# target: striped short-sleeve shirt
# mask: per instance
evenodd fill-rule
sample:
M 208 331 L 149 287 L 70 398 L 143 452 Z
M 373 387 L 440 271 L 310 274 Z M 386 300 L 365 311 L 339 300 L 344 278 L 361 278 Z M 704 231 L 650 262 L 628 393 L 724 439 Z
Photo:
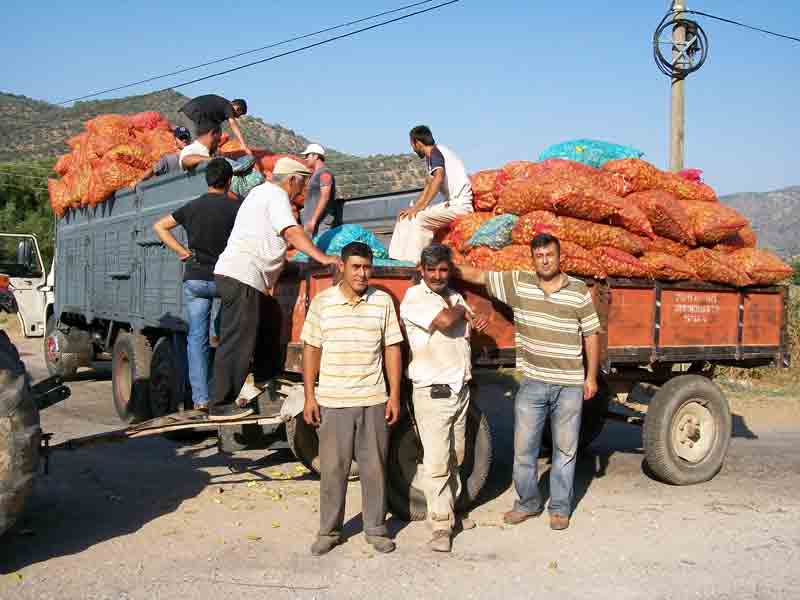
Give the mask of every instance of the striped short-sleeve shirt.
M 516 365 L 519 372 L 528 378 L 547 383 L 568 386 L 582 386 L 585 378 L 582 351 L 582 338 L 598 332 L 600 325 L 588 287 L 581 281 L 564 274 L 562 286 L 552 294 L 547 294 L 540 288 L 537 274 L 523 271 L 493 272 L 487 274 L 487 288 L 491 296 L 513 308 L 515 325 Z
M 387 402 L 386 384 L 383 372 L 383 351 L 385 347 L 402 342 L 403 338 L 392 298 L 385 292 L 370 288 L 354 302 L 347 299 L 338 285 L 320 293 L 311 301 L 302 330 L 301 341 L 322 350 L 317 397 L 320 405 L 331 408 L 369 406 Z

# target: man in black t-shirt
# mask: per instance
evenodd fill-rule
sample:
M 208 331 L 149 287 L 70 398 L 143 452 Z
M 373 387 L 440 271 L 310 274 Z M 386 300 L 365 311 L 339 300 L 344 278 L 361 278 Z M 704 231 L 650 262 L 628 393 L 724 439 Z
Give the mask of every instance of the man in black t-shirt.
M 206 409 L 209 397 L 209 329 L 213 299 L 218 296 L 213 271 L 218 258 L 225 248 L 241 202 L 227 196 L 233 174 L 231 165 L 223 157 L 210 160 L 205 174 L 209 192 L 196 198 L 169 215 L 164 216 L 154 224 L 153 229 L 164 244 L 176 253 L 185 266 L 183 288 L 184 302 L 189 328 L 187 343 L 190 382 L 192 389 L 192 397 L 195 409 Z M 175 238 L 170 231 L 179 225 L 187 232 L 188 248 Z
M 251 151 L 245 142 L 237 122 L 238 118 L 247 114 L 247 102 L 243 99 L 235 99 L 231 101 L 217 95 L 209 94 L 194 98 L 181 107 L 178 112 L 179 119 L 183 121 L 181 124 L 189 128 L 193 138 L 197 138 L 202 132 L 221 127 L 223 123 L 227 121 L 233 133 L 244 149 L 247 154 L 252 155 Z

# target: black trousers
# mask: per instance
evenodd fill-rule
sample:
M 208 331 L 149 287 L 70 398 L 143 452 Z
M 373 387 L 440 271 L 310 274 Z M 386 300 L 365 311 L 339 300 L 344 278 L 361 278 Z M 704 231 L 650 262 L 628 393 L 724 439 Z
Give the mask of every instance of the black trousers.
M 217 275 L 215 279 L 222 306 L 219 344 L 214 358 L 213 377 L 214 394 L 208 403 L 210 407 L 234 404 L 252 366 L 254 377 L 257 382 L 267 381 L 276 375 L 282 368 L 282 354 L 280 341 L 281 329 L 281 312 L 277 301 L 248 285 L 231 278 Z

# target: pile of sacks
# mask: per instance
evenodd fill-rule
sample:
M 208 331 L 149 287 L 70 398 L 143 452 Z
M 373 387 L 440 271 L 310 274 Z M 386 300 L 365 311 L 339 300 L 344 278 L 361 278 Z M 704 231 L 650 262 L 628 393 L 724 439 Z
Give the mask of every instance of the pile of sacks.
M 550 233 L 561 241 L 561 269 L 570 274 L 601 279 L 608 277 L 647 278 L 670 281 L 700 280 L 737 286 L 774 284 L 791 276 L 793 270 L 772 252 L 756 249 L 756 237 L 747 220 L 735 210 L 719 202 L 713 189 L 698 180 L 697 172 L 667 173 L 636 157 L 605 161 L 600 168 L 561 158 L 550 158 L 540 162 L 512 161 L 500 169 L 485 170 L 471 175 L 476 213 L 460 217 L 436 237 L 453 249 L 456 261 L 486 270 L 534 270 L 529 245 L 537 233 Z
M 165 154 L 177 152 L 178 148 L 173 133 L 173 127 L 165 117 L 157 112 L 149 111 L 130 115 L 112 114 L 101 115 L 86 121 L 83 132 L 66 140 L 71 152 L 59 157 L 54 167 L 54 172 L 61 177 L 48 179 L 48 188 L 52 210 L 60 218 L 67 209 L 95 206 L 110 197 L 115 191 L 138 182 L 146 172 Z M 266 150 L 254 149 L 256 167 L 266 179 L 270 179 L 277 159 L 288 154 L 275 154 Z M 241 156 L 245 153 L 237 141 L 229 139 L 224 133 L 219 155 L 234 158 Z

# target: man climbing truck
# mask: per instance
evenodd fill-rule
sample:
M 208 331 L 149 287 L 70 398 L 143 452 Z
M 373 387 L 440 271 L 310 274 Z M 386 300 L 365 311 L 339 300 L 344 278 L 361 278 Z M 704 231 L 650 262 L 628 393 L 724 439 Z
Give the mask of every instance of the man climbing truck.
M 786 288 L 777 286 L 739 288 L 698 282 L 667 283 L 651 280 L 610 278 L 602 282 L 587 280 L 602 325 L 599 334 L 601 375 L 597 394 L 584 405 L 579 445 L 585 446 L 600 433 L 606 418 L 624 418 L 607 411 L 612 395 L 628 392 L 641 381 L 657 388 L 646 415 L 628 421 L 643 424 L 644 455 L 653 474 L 665 482 L 684 485 L 710 480 L 722 466 L 731 436 L 731 415 L 725 396 L 710 376 L 713 365 L 788 367 Z M 186 373 L 186 330 L 181 289 L 182 267 L 151 231 L 153 222 L 205 191 L 204 166 L 193 173 L 161 176 L 144 182 L 135 191 L 119 190 L 112 202 L 84 209 L 68 209 L 56 224 L 56 322 L 46 358 L 50 365 L 68 365 L 70 372 L 95 360 L 112 360 L 113 402 L 121 419 L 127 423 L 175 413 L 187 407 L 190 396 Z M 317 431 L 303 422 L 302 353 L 300 334 L 308 305 L 316 295 L 340 280 L 337 267 L 289 262 L 272 292 L 281 309 L 281 345 L 283 370 L 256 400 L 256 414 L 244 421 L 218 426 L 220 449 L 230 452 L 247 447 L 291 447 L 302 462 L 317 471 L 319 464 Z M 473 378 L 471 396 L 475 399 L 467 416 L 465 454 L 461 467 L 463 490 L 455 509 L 460 512 L 474 500 L 487 478 L 493 450 L 488 422 L 480 410 L 481 399 L 516 391 L 516 381 L 506 368 L 514 368 L 513 315 L 482 288 L 461 283 L 456 286 L 469 306 L 489 323 L 485 331 L 471 339 Z M 416 475 L 421 460 L 414 416 L 407 409 L 399 423 L 392 428 L 387 469 L 389 505 L 397 515 L 424 519 L 427 508 Z M 398 210 L 408 205 L 409 192 L 349 200 L 343 204 L 343 223 L 363 225 L 378 234 L 390 229 Z M 372 282 L 400 303 L 419 275 L 414 267 L 374 266 Z M 161 430 L 190 426 L 177 415 L 163 421 Z M 176 236 L 185 243 L 184 233 L 176 227 Z M 689 320 L 702 315 L 702 324 Z

